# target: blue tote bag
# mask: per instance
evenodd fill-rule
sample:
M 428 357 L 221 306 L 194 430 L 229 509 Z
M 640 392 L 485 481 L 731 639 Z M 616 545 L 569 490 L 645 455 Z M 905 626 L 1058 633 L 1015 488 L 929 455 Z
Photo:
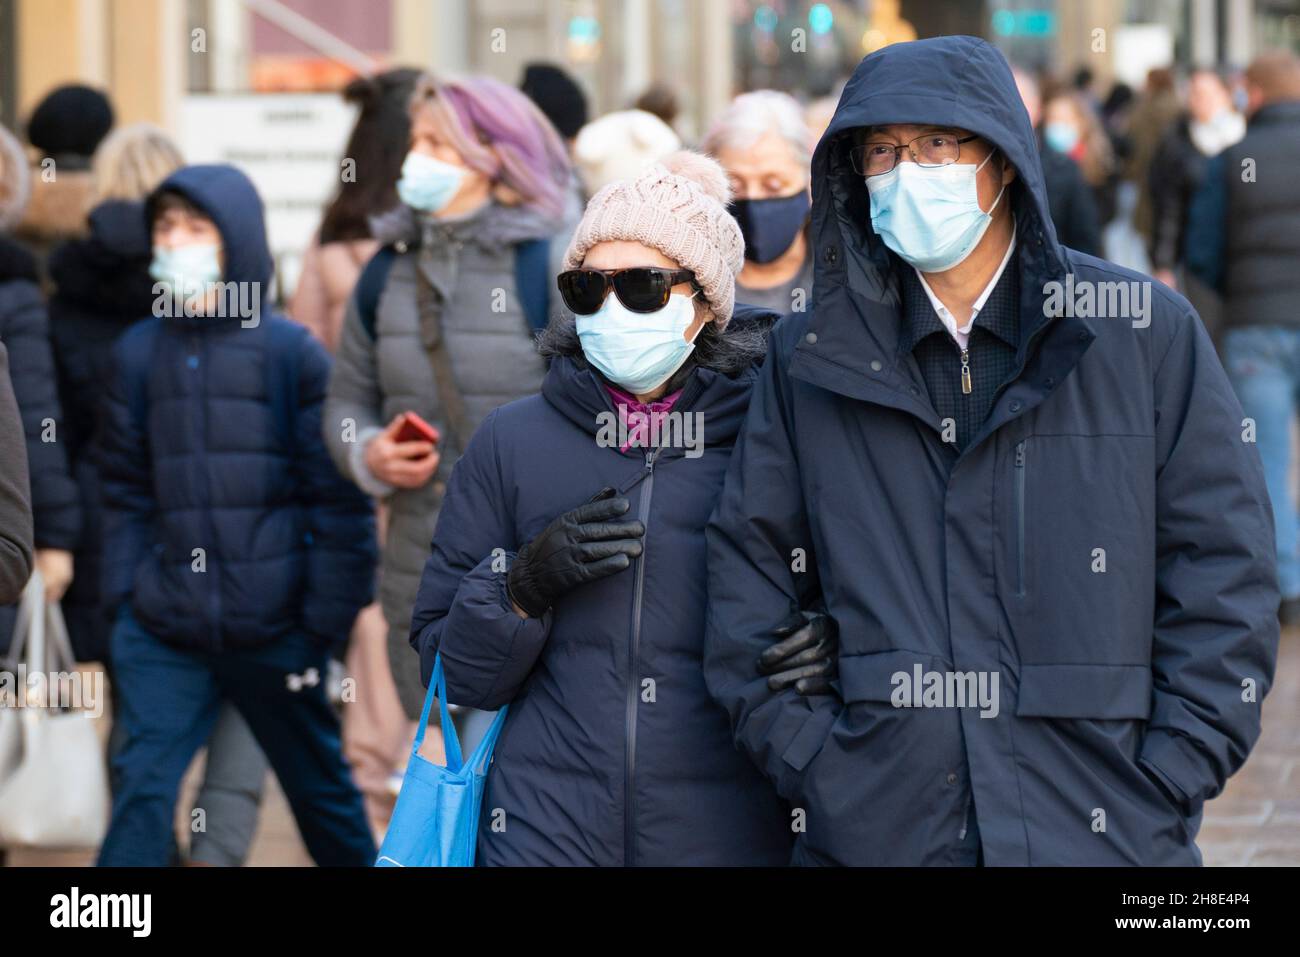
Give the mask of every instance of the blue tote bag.
M 468 761 L 463 761 L 459 739 L 447 708 L 445 681 L 440 655 L 435 663 L 407 770 L 376 865 L 388 867 L 453 867 L 474 865 L 478 823 L 486 781 L 487 765 L 506 716 L 507 707 L 499 711 Z M 424 737 L 434 695 L 438 697 L 447 761 L 446 768 L 433 764 L 418 753 Z

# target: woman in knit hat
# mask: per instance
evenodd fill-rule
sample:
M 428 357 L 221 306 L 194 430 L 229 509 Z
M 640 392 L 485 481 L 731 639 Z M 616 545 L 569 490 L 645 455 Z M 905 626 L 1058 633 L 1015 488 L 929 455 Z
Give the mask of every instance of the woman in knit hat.
M 31 197 L 22 220 L 15 229 L 15 236 L 36 255 L 42 282 L 47 284 L 46 263 L 54 248 L 65 240 L 83 237 L 88 233 L 87 215 L 95 202 L 91 158 L 114 124 L 112 104 L 101 91 L 79 84 L 59 86 L 45 96 L 31 113 L 27 126 L 27 138 L 32 148 Z
M 729 190 L 723 170 L 710 158 L 681 151 L 647 167 L 634 179 L 610 183 L 592 198 L 567 250 L 558 288 L 571 314 L 552 321 L 540 343 L 551 362 L 540 394 L 501 407 L 485 419 L 451 477 L 414 609 L 411 637 L 427 684 L 439 659 L 449 702 L 484 709 L 510 708 L 490 767 L 478 841 L 478 862 L 491 865 L 785 865 L 792 839 L 790 812 L 733 745 L 727 718 L 709 696 L 701 669 L 705 600 L 705 523 L 713 509 L 756 374 L 772 313 L 733 314 L 735 277 L 742 265 L 743 239 L 727 208 Z M 810 648 L 805 658 L 825 657 L 824 648 Z M 808 674 L 786 670 L 780 682 Z

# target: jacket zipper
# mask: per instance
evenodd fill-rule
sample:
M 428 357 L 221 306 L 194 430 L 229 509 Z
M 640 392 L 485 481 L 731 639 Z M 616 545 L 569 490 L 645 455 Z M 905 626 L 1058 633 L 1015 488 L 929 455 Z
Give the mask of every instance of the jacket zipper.
M 972 380 L 970 366 L 970 357 L 968 348 L 962 348 L 960 351 L 961 369 L 961 386 L 963 395 L 969 395 L 972 391 Z
M 1022 440 L 1015 446 L 1015 491 L 1016 513 L 1016 551 L 1017 560 L 1016 596 L 1022 598 L 1025 594 L 1025 473 L 1026 441 Z
M 637 719 L 639 695 L 638 664 L 646 554 L 643 536 L 643 551 L 638 559 L 633 600 L 626 710 L 625 815 L 625 866 L 635 866 L 634 832 L 634 783 Z M 648 523 L 654 476 L 654 465 L 658 449 L 645 452 L 645 471 L 638 516 L 643 525 L 648 527 Z

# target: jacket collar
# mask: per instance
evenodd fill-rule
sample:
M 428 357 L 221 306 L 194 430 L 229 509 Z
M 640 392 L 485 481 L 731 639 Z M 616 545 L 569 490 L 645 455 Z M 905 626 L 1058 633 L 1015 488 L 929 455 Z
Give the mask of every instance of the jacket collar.
M 1017 256 L 1013 250 L 1010 259 L 974 320 L 973 326 L 984 329 L 1014 349 L 1018 349 L 1020 337 L 1020 322 L 1017 307 L 1019 300 L 1019 281 Z M 923 339 L 937 332 L 949 335 L 948 330 L 937 314 L 914 269 L 900 267 L 898 273 L 900 277 L 902 303 L 899 348 L 903 352 L 912 352 Z
M 969 37 L 946 37 L 889 46 L 863 60 L 845 88 L 834 116 L 813 157 L 812 241 L 815 258 L 814 304 L 804 338 L 796 345 L 788 370 L 792 377 L 845 396 L 907 411 L 939 431 L 941 427 L 911 354 L 902 348 L 902 296 L 897 261 L 872 230 L 866 185 L 848 163 L 847 144 L 854 128 L 900 122 L 931 123 L 971 130 L 996 145 L 1018 171 L 1010 194 L 1016 217 L 1019 301 L 1016 305 L 1019 375 L 1001 394 L 983 430 L 966 449 L 968 454 L 988 432 L 1039 404 L 1070 371 L 1096 335 L 1086 320 L 1048 314 L 1044 306 L 1047 282 L 1063 281 L 1069 265 L 1051 222 L 1037 141 L 1004 57 L 987 42 Z

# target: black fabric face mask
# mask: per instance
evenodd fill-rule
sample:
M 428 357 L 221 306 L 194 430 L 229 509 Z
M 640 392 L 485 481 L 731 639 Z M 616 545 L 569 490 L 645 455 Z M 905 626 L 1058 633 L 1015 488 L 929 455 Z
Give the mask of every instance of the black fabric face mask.
M 765 264 L 771 262 L 788 250 L 807 219 L 810 203 L 807 191 L 801 190 L 793 196 L 758 200 L 736 200 L 729 209 L 740 227 L 745 243 L 745 258 L 756 263 Z

